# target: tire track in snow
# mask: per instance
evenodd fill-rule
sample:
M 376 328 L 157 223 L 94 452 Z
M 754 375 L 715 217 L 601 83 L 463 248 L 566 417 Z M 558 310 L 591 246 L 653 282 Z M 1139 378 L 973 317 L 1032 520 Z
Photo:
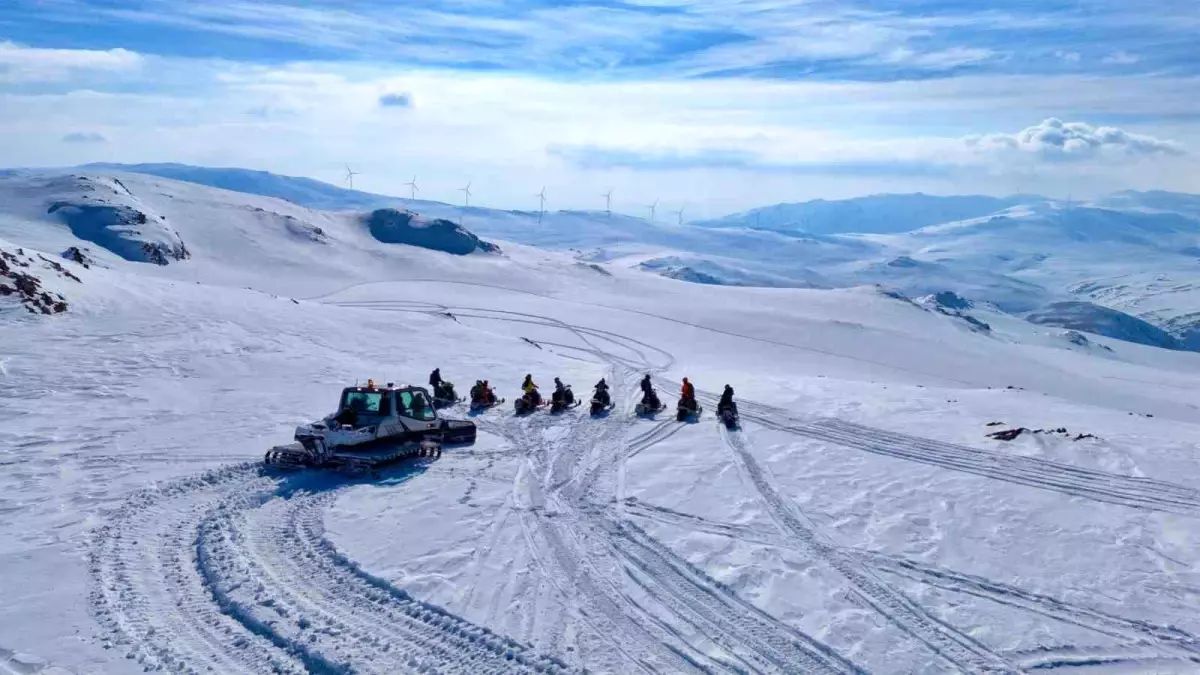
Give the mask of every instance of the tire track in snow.
M 889 621 L 924 644 L 933 652 L 957 668 L 970 672 L 1016 672 L 1016 667 L 984 645 L 930 614 L 902 593 L 892 588 L 840 548 L 821 539 L 817 530 L 806 524 L 805 519 L 790 499 L 783 497 L 775 487 L 773 479 L 746 448 L 744 432 L 732 433 L 720 426 L 720 433 L 733 453 L 740 468 L 755 487 L 773 520 L 782 531 L 795 539 L 797 549 L 815 560 L 823 561 L 847 579 L 859 597 Z
M 87 559 L 92 579 L 90 607 L 101 627 L 104 646 L 120 650 L 147 669 L 186 673 L 257 673 L 444 672 L 451 673 L 566 672 L 562 662 L 535 654 L 529 648 L 417 600 L 358 567 L 323 537 L 322 509 L 337 491 L 280 493 L 288 483 L 263 475 L 256 463 L 218 469 L 135 493 L 116 510 L 109 523 L 94 531 Z
M 1033 457 L 1014 455 L 900 434 L 833 419 L 805 422 L 790 418 L 781 422 L 761 414 L 753 413 L 744 416 L 772 429 L 881 455 L 925 464 L 1110 504 L 1200 518 L 1200 491 L 1160 480 L 1114 474 Z

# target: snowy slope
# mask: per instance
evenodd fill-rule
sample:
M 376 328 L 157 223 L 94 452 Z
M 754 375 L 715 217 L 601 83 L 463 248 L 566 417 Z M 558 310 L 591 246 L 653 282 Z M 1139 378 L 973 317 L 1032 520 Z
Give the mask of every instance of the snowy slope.
M 0 665 L 20 673 L 51 666 L 78 672 L 557 672 L 1011 672 L 1042 668 L 1096 672 L 1194 672 L 1200 653 L 1195 591 L 1200 564 L 1200 470 L 1195 462 L 1200 355 L 1093 338 L 1093 349 L 983 305 L 960 308 L 989 327 L 866 287 L 833 290 L 712 287 L 687 283 L 500 241 L 503 254 L 458 255 L 376 240 L 354 214 L 321 214 L 273 200 L 147 178 L 126 185 L 139 202 L 166 216 L 193 255 L 162 267 L 95 251 L 102 264 L 62 263 L 79 277 L 63 314 L 0 313 L 0 464 Z M 435 365 L 461 386 L 488 377 L 510 401 L 525 372 L 544 384 L 557 374 L 582 393 L 601 376 L 611 383 L 619 407 L 605 419 L 575 413 L 514 418 L 506 405 L 475 418 L 482 431 L 478 445 L 395 468 L 376 482 L 309 474 L 272 477 L 253 468 L 267 446 L 287 439 L 294 425 L 330 411 L 339 386 L 369 377 L 420 383 Z M 695 425 L 633 417 L 637 378 L 650 371 L 669 401 L 683 375 L 695 380 L 707 411 Z M 0 246 L 52 257 L 82 241 L 40 209 L 0 217 Z M 712 419 L 713 396 L 727 382 L 737 389 L 744 428 L 727 434 Z M 1032 430 L 1006 443 L 985 434 L 1021 427 Z
M 884 194 L 841 200 L 816 200 L 800 203 L 784 203 L 761 207 L 715 219 L 695 222 L 701 227 L 750 227 L 785 232 L 801 232 L 814 234 L 869 233 L 877 234 L 906 232 L 928 226 L 985 216 L 1020 204 L 1041 201 L 1045 198 L 1029 195 L 1000 198 L 981 196 L 939 196 L 919 194 Z
M 853 199 L 776 205 L 684 226 L 601 212 L 551 211 L 545 214 L 474 207 L 467 209 L 437 202 L 408 200 L 354 191 L 310 180 L 239 169 L 219 169 L 170 164 L 164 165 L 92 165 L 89 170 L 142 172 L 254 194 L 281 197 L 311 208 L 368 210 L 387 207 L 414 210 L 427 217 L 461 222 L 481 236 L 542 247 L 579 251 L 588 258 L 651 270 L 666 276 L 711 284 L 787 287 L 843 287 L 879 283 L 912 295 L 950 290 L 1015 311 L 1028 311 L 1056 301 L 1087 300 L 1133 315 L 1166 330 L 1190 348 L 1200 344 L 1197 332 L 1200 305 L 1194 293 L 1200 211 L 1198 196 L 1158 192 L 1120 192 L 1090 203 L 1058 202 L 1031 195 L 996 198 L 980 196 L 880 195 Z M 896 263 L 913 260 L 921 269 L 914 270 Z M 1159 282 L 1168 273 L 1171 283 Z

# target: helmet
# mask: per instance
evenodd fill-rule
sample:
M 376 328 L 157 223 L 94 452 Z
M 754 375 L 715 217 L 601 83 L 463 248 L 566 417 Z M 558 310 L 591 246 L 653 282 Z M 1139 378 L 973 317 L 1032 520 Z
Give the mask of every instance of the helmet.
M 683 380 L 684 383 L 688 382 L 688 378 L 686 377 L 684 377 Z

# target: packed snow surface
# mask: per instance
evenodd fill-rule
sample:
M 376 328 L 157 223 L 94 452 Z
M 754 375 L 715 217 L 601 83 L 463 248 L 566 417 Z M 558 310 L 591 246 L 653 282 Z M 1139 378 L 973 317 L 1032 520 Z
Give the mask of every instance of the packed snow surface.
M 500 252 L 461 255 L 377 240 L 358 214 L 330 214 L 279 201 L 146 177 L 121 179 L 134 198 L 170 223 L 191 254 L 166 266 L 135 262 L 101 246 L 88 267 L 58 254 L 90 243 L 39 206 L 53 196 L 22 176 L 5 180 L 0 249 L 55 260 L 80 279 L 55 281 L 71 308 L 51 316 L 0 305 L 0 668 L 19 673 L 260 672 L 958 673 L 1038 671 L 1189 673 L 1200 667 L 1200 472 L 1195 441 L 1200 435 L 1200 355 L 1088 336 L 1085 344 L 962 297 L 914 301 L 870 287 L 835 289 L 711 287 L 501 241 Z M 333 408 L 340 387 L 367 379 L 422 384 L 435 366 L 461 389 L 487 378 L 509 402 L 473 417 L 481 436 L 474 446 L 395 466 L 374 480 L 301 471 L 283 476 L 260 470 L 264 450 Z M 556 375 L 583 394 L 606 377 L 617 405 L 609 414 L 513 415 L 511 403 L 526 372 L 545 388 Z M 640 378 L 648 373 L 670 406 L 683 375 L 695 382 L 705 412 L 695 424 L 633 415 Z M 741 429 L 727 431 L 712 418 L 717 395 L 727 382 L 738 392 Z M 987 434 L 1031 429 L 1006 442 Z

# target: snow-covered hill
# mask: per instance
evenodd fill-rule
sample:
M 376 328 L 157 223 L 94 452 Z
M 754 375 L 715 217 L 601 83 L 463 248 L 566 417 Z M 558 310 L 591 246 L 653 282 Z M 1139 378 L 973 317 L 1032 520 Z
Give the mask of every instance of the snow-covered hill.
M 1200 259 L 1200 197 L 1162 192 L 1121 192 L 1089 203 L 1055 201 L 1030 195 L 996 198 L 980 196 L 882 195 L 846 200 L 768 206 L 714 220 L 680 226 L 601 212 L 560 211 L 543 214 L 472 207 L 465 209 L 437 202 L 408 200 L 348 190 L 314 181 L 238 169 L 214 169 L 176 165 L 97 165 L 92 168 L 142 172 L 250 193 L 281 197 L 311 208 L 371 210 L 390 207 L 412 210 L 430 218 L 461 222 L 480 236 L 553 249 L 574 250 L 589 260 L 601 260 L 707 284 L 783 287 L 845 287 L 880 283 L 912 296 L 947 290 L 1022 313 L 1055 302 L 1085 300 L 1127 313 L 1163 329 L 1192 349 L 1200 343 L 1197 333 L 1200 298 L 1188 290 L 1198 286 L 1196 261 Z
M 1194 610 L 1200 564 L 1199 355 L 1064 333 L 949 295 L 913 301 L 874 287 L 827 289 L 721 287 L 676 281 L 626 267 L 499 240 L 502 253 L 456 254 L 379 240 L 362 214 L 314 212 L 294 204 L 145 176 L 121 180 L 143 213 L 163 216 L 191 254 L 164 266 L 126 258 L 78 235 L 46 207 L 64 195 L 24 176 L 1 181 L 0 249 L 59 263 L 80 281 L 59 277 L 71 306 L 62 314 L 0 313 L 0 666 L 16 672 L 481 672 L 1015 672 L 1041 669 L 1192 673 L 1200 654 L 1200 619 Z M 367 379 L 421 383 L 434 366 L 461 386 L 486 377 L 511 401 L 476 418 L 479 443 L 389 470 L 378 480 L 262 473 L 255 467 L 267 446 L 287 440 L 294 426 L 330 411 L 340 386 Z M 582 393 L 604 376 L 618 405 L 606 419 L 572 413 L 515 418 L 509 405 L 526 372 L 542 384 L 558 375 Z M 634 417 L 639 378 L 648 372 L 669 401 L 683 375 L 695 382 L 706 413 L 693 425 Z M 727 382 L 737 390 L 743 428 L 727 433 L 711 417 L 716 394 Z M 87 247 L 89 266 L 58 254 Z
M 711 220 L 699 221 L 694 224 L 706 227 L 743 227 L 786 232 L 800 232 L 814 234 L 866 233 L 879 234 L 909 232 L 923 227 L 984 216 L 1021 204 L 1044 201 L 1042 197 L 1027 195 L 998 198 L 983 196 L 939 196 L 919 194 L 887 194 L 840 200 L 816 200 L 800 203 L 784 203 L 761 207 Z

